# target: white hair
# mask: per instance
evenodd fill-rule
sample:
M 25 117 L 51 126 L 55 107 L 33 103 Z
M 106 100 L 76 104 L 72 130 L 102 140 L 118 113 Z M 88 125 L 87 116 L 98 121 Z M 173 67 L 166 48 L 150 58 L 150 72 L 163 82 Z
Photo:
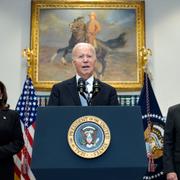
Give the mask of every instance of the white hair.
M 96 52 L 94 46 L 89 43 L 81 42 L 79 43 L 77 43 L 72 50 L 72 59 L 74 59 L 76 50 L 83 46 L 89 47 L 89 50 L 90 48 L 95 56 L 96 58 Z

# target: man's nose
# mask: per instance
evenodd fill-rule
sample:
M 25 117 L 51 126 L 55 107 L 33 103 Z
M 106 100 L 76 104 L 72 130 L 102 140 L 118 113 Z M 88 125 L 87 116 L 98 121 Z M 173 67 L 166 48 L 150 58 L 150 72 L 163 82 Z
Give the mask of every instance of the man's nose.
M 84 62 L 88 62 L 88 57 L 84 56 L 83 61 Z

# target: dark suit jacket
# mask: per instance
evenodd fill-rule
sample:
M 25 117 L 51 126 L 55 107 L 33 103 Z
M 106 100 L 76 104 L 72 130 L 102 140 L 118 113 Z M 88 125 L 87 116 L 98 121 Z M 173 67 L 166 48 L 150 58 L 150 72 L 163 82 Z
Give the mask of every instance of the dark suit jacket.
M 49 101 L 48 105 L 61 106 L 81 106 L 81 104 L 78 92 L 77 87 L 76 77 L 73 77 L 73 78 L 54 85 L 51 92 Z M 116 90 L 112 87 L 111 86 L 100 81 L 99 83 L 100 85 L 100 91 L 92 100 L 92 106 L 103 105 L 118 105 L 118 102 Z
M 165 128 L 164 141 L 164 154 L 163 159 L 164 169 L 165 173 L 174 172 L 178 172 L 179 175 L 177 176 L 180 176 L 180 104 L 179 104 L 169 108 L 168 112 L 167 117 Z
M 23 136 L 22 134 L 20 122 L 19 117 L 17 112 L 12 110 L 0 110 L 0 179 L 5 180 L 13 180 L 14 172 L 14 168 L 13 155 L 20 151 L 24 144 Z

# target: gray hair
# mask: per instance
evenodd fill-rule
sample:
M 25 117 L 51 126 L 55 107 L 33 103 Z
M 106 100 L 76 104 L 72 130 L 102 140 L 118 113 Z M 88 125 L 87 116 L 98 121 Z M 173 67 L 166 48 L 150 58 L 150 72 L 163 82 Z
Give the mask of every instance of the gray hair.
M 72 50 L 72 59 L 76 58 L 75 57 L 75 53 L 77 49 L 83 46 L 85 46 L 89 47 L 90 51 L 91 49 L 96 58 L 96 51 L 93 45 L 89 44 L 91 43 L 79 42 L 81 43 L 77 43 Z

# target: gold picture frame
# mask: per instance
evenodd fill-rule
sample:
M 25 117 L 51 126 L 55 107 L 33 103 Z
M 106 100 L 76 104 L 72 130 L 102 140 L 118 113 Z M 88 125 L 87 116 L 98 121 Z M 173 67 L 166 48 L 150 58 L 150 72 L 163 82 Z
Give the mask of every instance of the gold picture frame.
M 140 50 L 145 46 L 144 19 L 144 1 L 104 1 L 100 0 L 92 1 L 87 1 L 83 0 L 79 1 L 68 0 L 66 1 L 36 1 L 32 2 L 31 29 L 31 47 L 32 55 L 30 60 L 30 64 L 28 72 L 32 79 L 35 87 L 38 90 L 49 91 L 54 83 L 62 81 L 71 77 L 75 74 L 71 61 L 71 47 L 74 42 L 72 39 L 74 25 L 75 28 L 81 28 L 82 22 L 86 25 L 90 14 L 95 12 L 97 20 L 101 26 L 101 31 L 97 34 L 96 39 L 97 44 L 99 43 L 105 54 L 100 54 L 96 70 L 97 70 L 96 75 L 103 81 L 113 86 L 118 90 L 122 90 L 129 91 L 141 89 L 143 82 L 143 76 L 144 72 L 143 65 L 143 58 L 140 54 Z M 78 32 L 82 30 L 78 29 Z M 77 22 L 79 23 L 77 27 Z

